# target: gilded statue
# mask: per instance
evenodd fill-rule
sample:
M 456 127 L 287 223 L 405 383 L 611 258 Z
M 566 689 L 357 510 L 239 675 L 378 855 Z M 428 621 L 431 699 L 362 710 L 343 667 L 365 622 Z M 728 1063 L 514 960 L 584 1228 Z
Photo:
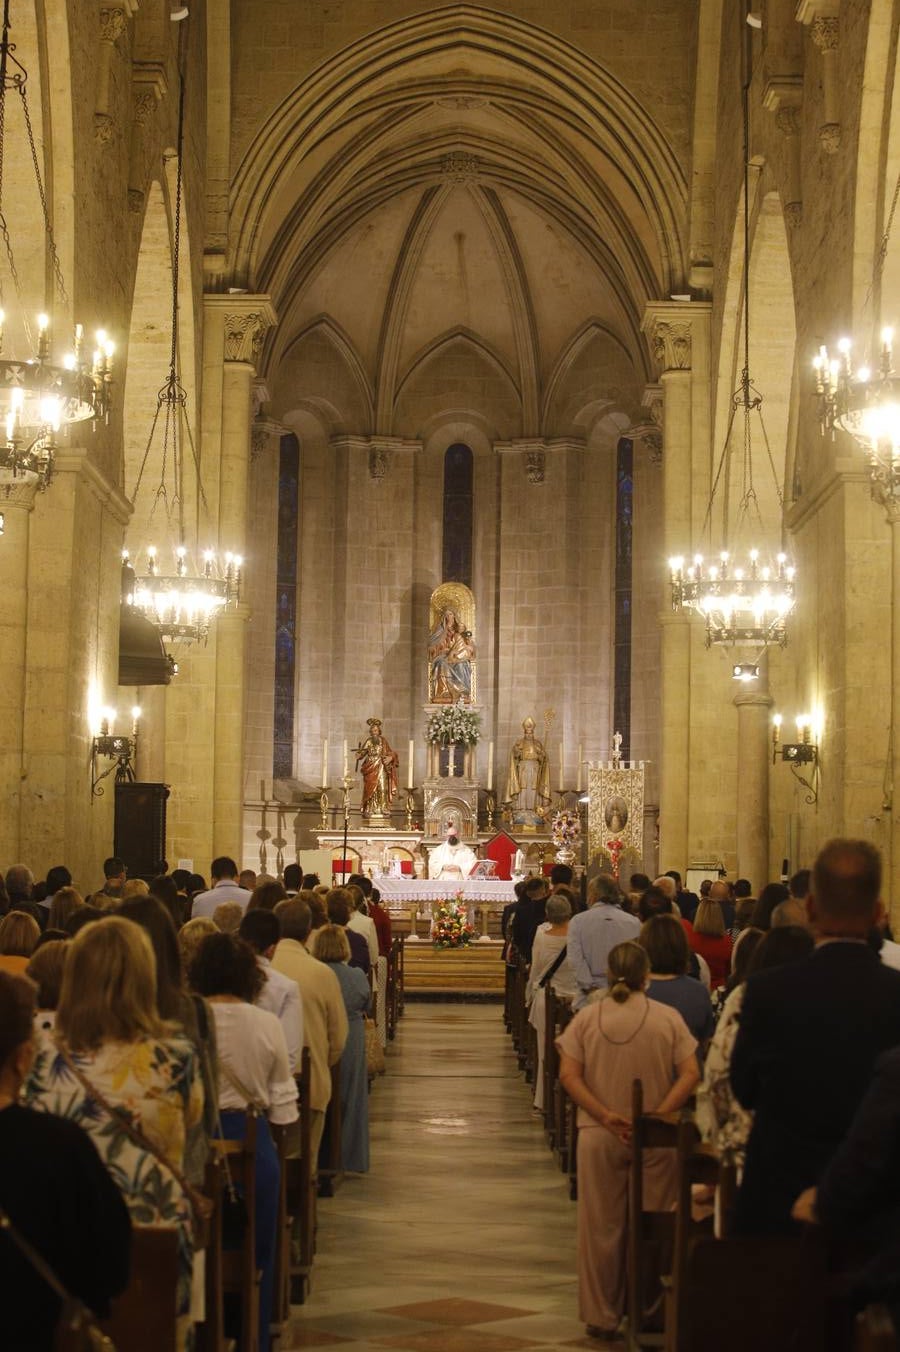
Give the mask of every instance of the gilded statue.
M 544 817 L 551 801 L 549 762 L 543 743 L 535 737 L 535 720 L 528 716 L 522 723 L 523 735 L 514 744 L 510 753 L 506 798 L 510 805 L 513 824 L 537 826 L 543 824 Z
M 473 704 L 475 696 L 475 664 L 476 650 L 473 636 L 474 602 L 471 591 L 461 583 L 443 583 L 431 596 L 431 628 L 428 641 L 428 697 L 431 704 Z
M 383 735 L 381 719 L 369 718 L 366 723 L 370 733 L 355 750 L 356 768 L 363 776 L 362 816 L 369 818 L 387 815 L 397 791 L 399 757 Z

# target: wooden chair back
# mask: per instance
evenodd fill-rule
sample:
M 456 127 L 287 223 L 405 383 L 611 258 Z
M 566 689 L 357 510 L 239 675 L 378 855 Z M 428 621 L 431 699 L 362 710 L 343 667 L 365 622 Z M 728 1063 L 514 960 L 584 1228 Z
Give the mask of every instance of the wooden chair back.
M 309 1048 L 304 1048 L 300 1071 L 296 1079 L 298 1089 L 299 1123 L 299 1153 L 288 1157 L 285 1162 L 288 1236 L 288 1256 L 287 1291 L 289 1304 L 304 1304 L 308 1294 L 314 1257 L 316 1213 L 317 1161 L 312 1158 L 312 1114 L 310 1102 L 310 1065 Z
M 176 1321 L 176 1291 L 178 1275 L 177 1233 L 174 1226 L 148 1226 L 134 1225 L 132 1232 L 131 1271 L 128 1288 L 112 1302 L 110 1316 L 102 1322 L 103 1329 L 117 1347 L 126 1348 L 131 1352 L 175 1352 L 177 1342 Z
M 632 1093 L 632 1156 L 629 1180 L 627 1311 L 629 1344 L 632 1348 L 663 1345 L 663 1333 L 647 1331 L 645 1307 L 655 1302 L 661 1291 L 660 1280 L 670 1269 L 674 1236 L 674 1211 L 649 1212 L 644 1209 L 644 1157 L 647 1150 L 677 1149 L 679 1120 L 675 1113 L 664 1117 L 644 1112 L 642 1081 L 634 1079 Z
M 212 1152 L 205 1171 L 203 1191 L 213 1201 L 213 1210 L 209 1226 L 209 1241 L 205 1249 L 204 1292 L 205 1319 L 195 1327 L 195 1352 L 225 1352 L 222 1256 L 221 1208 L 223 1173 L 220 1160 L 216 1152 Z
M 211 1144 L 218 1156 L 226 1161 L 233 1186 L 244 1198 L 247 1216 L 247 1221 L 241 1245 L 238 1249 L 222 1251 L 222 1293 L 239 1296 L 241 1308 L 241 1352 L 259 1352 L 259 1323 L 260 1273 L 256 1265 L 256 1233 L 255 1220 L 256 1198 L 256 1143 L 257 1123 L 254 1115 L 248 1114 L 244 1141 L 214 1139 Z

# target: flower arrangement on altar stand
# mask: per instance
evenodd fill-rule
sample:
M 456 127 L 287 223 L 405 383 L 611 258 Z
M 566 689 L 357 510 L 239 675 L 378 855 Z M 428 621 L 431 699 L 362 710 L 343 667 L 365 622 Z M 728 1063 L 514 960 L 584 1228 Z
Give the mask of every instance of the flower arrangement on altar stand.
M 461 892 L 453 899 L 434 907 L 432 925 L 432 943 L 435 948 L 442 949 L 461 948 L 467 946 L 475 937 L 474 927 L 469 923 L 466 905 Z
M 552 820 L 552 840 L 556 848 L 556 858 L 559 863 L 573 864 L 576 857 L 576 847 L 581 841 L 581 823 L 578 813 L 567 808 L 562 808 L 556 812 Z
M 461 700 L 455 704 L 442 707 L 431 714 L 426 725 L 426 741 L 439 749 L 439 770 L 442 776 L 461 776 L 464 770 L 464 758 L 466 749 L 476 745 L 480 737 L 480 714 L 465 707 Z

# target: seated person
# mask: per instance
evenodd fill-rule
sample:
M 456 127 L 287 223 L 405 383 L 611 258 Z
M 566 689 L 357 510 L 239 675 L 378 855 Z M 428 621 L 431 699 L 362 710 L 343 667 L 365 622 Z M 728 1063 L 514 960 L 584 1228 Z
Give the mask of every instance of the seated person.
M 450 834 L 445 842 L 432 851 L 429 860 L 429 877 L 433 879 L 454 880 L 462 880 L 469 876 L 477 861 L 474 851 L 468 846 L 461 843 L 458 836 Z

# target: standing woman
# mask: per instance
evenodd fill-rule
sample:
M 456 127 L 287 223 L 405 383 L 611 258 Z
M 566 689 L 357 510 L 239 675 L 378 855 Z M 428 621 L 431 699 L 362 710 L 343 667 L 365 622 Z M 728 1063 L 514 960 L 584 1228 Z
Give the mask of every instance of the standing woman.
M 645 1112 L 672 1113 L 685 1103 L 699 1080 L 695 1040 L 678 1011 L 646 996 L 650 964 L 645 950 L 633 940 L 614 946 L 608 957 L 608 990 L 600 999 L 582 1008 L 556 1042 L 561 1055 L 560 1082 L 578 1107 L 578 1234 L 577 1253 L 580 1314 L 591 1337 L 613 1336 L 624 1312 L 627 1226 L 627 1195 L 630 1155 L 632 1085 L 635 1078 L 642 1080 Z M 644 1192 L 646 1209 L 662 1210 L 674 1205 L 676 1193 L 675 1162 L 671 1151 L 648 1151 L 645 1157 Z
M 202 1117 L 203 1091 L 193 1049 L 157 1012 L 155 959 L 148 937 L 137 925 L 115 916 L 84 926 L 68 946 L 55 1025 L 56 1042 L 42 1041 L 26 1083 L 24 1101 L 27 1106 L 68 1119 L 87 1131 L 137 1223 L 174 1226 L 178 1233 L 179 1271 L 177 1291 L 178 1347 L 186 1347 L 189 1328 L 193 1252 L 192 1209 L 180 1183 L 187 1135 Z M 146 1138 L 147 1148 L 130 1136 L 124 1121 Z
M 207 936 L 199 945 L 188 972 L 192 990 L 205 997 L 212 1010 L 215 1024 L 219 1075 L 219 1104 L 222 1134 L 228 1140 L 244 1140 L 248 1113 L 257 1113 L 256 1154 L 256 1264 L 262 1272 L 259 1315 L 259 1350 L 268 1352 L 273 1308 L 277 1210 L 280 1177 L 278 1157 L 268 1124 L 287 1125 L 298 1120 L 297 1087 L 290 1071 L 287 1044 L 277 1016 L 253 1004 L 266 978 L 250 946 L 235 935 L 221 932 Z
M 344 1169 L 362 1174 L 369 1169 L 368 1081 L 366 1059 L 364 1018 L 371 1008 L 371 993 L 368 980 L 361 969 L 349 966 L 350 946 L 342 926 L 328 924 L 317 931 L 316 958 L 330 966 L 339 980 L 349 1025 L 348 1037 L 341 1057 L 342 1158 Z

